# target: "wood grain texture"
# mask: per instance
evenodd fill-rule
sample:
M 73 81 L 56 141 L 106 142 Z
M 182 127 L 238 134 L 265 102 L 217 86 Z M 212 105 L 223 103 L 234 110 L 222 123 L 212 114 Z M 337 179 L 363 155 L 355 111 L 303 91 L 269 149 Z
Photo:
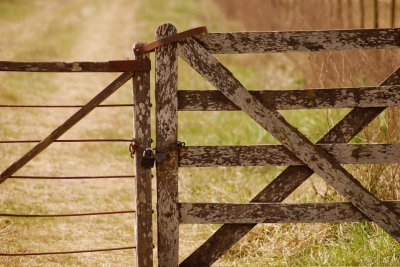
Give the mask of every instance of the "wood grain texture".
M 136 72 L 133 78 L 133 92 L 134 114 L 133 122 L 134 128 L 134 136 L 136 144 L 135 159 L 135 172 L 136 176 L 135 183 L 135 206 L 136 212 L 135 217 L 136 221 L 135 224 L 136 260 L 136 266 L 140 267 L 153 266 L 153 247 L 152 224 L 152 205 L 151 170 L 141 167 L 142 154 L 145 148 L 151 147 L 151 128 L 150 111 L 151 107 L 150 98 L 150 71 L 145 72 Z M 135 59 L 149 59 L 149 54 L 142 54 Z M 141 43 L 136 43 L 135 47 L 142 45 Z
M 251 145 L 247 146 L 186 146 L 179 149 L 179 167 L 205 167 L 228 166 L 262 166 L 273 165 L 277 166 L 288 165 L 304 165 L 303 162 L 296 158 L 288 149 L 281 145 Z M 341 164 L 369 164 L 392 163 L 400 163 L 400 144 L 320 144 L 319 147 L 327 152 L 337 161 Z
M 115 80 L 92 99 L 83 107 L 81 108 L 51 133 L 44 139 L 23 156 L 7 168 L 4 172 L 0 174 L 0 184 L 16 172 L 49 146 L 71 128 L 100 104 L 115 92 L 119 88 L 129 80 L 134 74 L 133 72 L 127 72 L 122 74 Z
M 315 223 L 338 222 L 349 222 L 372 221 L 362 213 L 349 202 L 341 203 L 315 203 L 299 204 L 277 203 L 251 203 L 247 204 L 225 203 L 179 203 L 180 223 L 185 224 L 241 224 L 264 223 Z M 400 213 L 400 201 L 384 201 L 385 205 Z
M 257 224 L 244 224 L 240 225 L 230 224 L 224 224 L 207 240 L 180 264 L 183 266 L 193 266 L 193 264 L 199 264 L 199 266 L 209 266 L 224 254 L 230 248 L 252 229 Z M 306 166 L 291 166 L 287 168 L 253 198 L 252 197 L 251 202 L 282 202 L 305 181 L 314 173 L 311 169 Z M 383 111 L 386 108 L 355 108 L 340 121 L 316 143 L 339 143 L 348 142 Z M 400 80 L 400 67 L 386 79 L 380 85 L 388 85 L 399 84 Z
M 368 29 L 346 30 L 308 31 L 266 32 L 242 32 L 220 33 L 211 33 L 200 35 L 195 37 L 203 47 L 211 53 L 217 54 L 240 53 L 255 53 L 276 52 L 299 51 L 304 51 L 308 52 L 313 51 L 358 49 L 363 48 L 397 48 L 399 45 L 399 38 L 398 29 L 385 28 L 381 29 Z
M 39 62 L 22 62 L 0 61 L 0 71 L 7 71 L 30 72 L 116 72 L 139 71 L 149 71 L 151 67 L 151 62 L 147 59 L 142 59 L 140 60 L 109 61 L 107 62 Z
M 266 107 L 245 90 L 241 84 L 233 77 L 229 71 L 225 68 L 202 47 L 192 40 L 187 40 L 185 44 L 181 46 L 179 51 L 185 60 L 202 75 L 208 79 L 212 84 L 222 91 L 234 103 L 248 114 L 270 132 L 287 147 L 291 149 L 302 161 L 324 178 L 343 195 L 347 196 L 352 203 L 365 214 L 376 222 L 396 238 L 399 238 L 399 229 L 398 214 L 391 210 L 372 195 L 355 179 L 330 156 L 324 151 L 315 146 L 293 127 L 287 124 L 283 117 L 272 108 Z M 188 265 L 189 261 L 185 261 L 181 264 Z
M 177 266 L 179 262 L 178 254 L 179 240 L 179 228 L 177 204 L 178 202 L 178 155 L 177 150 L 169 150 L 166 154 L 166 160 L 156 163 L 157 179 L 157 214 L 158 236 L 158 262 L 159 266 Z M 172 43 L 156 49 L 156 83 L 155 87 L 156 107 L 156 134 L 157 150 L 163 150 L 177 143 L 177 138 L 177 79 L 177 43 Z M 162 24 L 157 30 L 157 39 L 165 38 L 176 33 L 176 28 L 170 24 Z
M 296 90 L 262 90 L 248 91 L 263 104 L 279 110 L 308 109 L 340 108 L 369 107 L 380 107 L 395 106 L 400 104 L 400 92 L 399 94 L 400 85 L 391 85 L 387 86 L 369 87 L 347 88 L 306 89 Z M 222 111 L 239 110 L 239 108 L 223 95 L 220 91 L 212 90 L 178 90 L 178 109 L 182 111 Z

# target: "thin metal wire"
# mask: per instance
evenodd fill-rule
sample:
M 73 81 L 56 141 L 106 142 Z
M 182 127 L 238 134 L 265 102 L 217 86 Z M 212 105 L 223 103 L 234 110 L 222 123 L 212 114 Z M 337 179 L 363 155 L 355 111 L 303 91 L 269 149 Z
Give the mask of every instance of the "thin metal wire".
M 134 178 L 137 176 L 133 175 L 114 175 L 112 176 L 12 176 L 8 178 L 11 179 L 52 179 L 56 180 L 67 179 L 75 180 L 73 179 L 119 179 Z
M 19 256 L 41 256 L 48 255 L 67 254 L 85 253 L 100 252 L 112 251 L 125 250 L 136 249 L 136 246 L 127 246 L 129 247 L 124 247 L 108 248 L 100 249 L 80 250 L 71 251 L 51 252 L 44 252 L 24 253 L 0 253 L 0 256 L 8 256 L 12 257 Z
M 64 139 L 60 140 L 57 140 L 53 142 L 62 143 L 80 143 L 99 142 L 130 142 L 133 140 L 129 139 Z M 0 144 L 10 144 L 29 143 L 38 143 L 42 141 L 40 140 L 0 140 Z
M 135 210 L 128 210 L 126 211 L 117 211 L 103 212 L 83 213 L 62 214 L 12 214 L 0 213 L 1 218 L 2 217 L 14 217 L 33 218 L 43 218 L 64 217 L 71 217 L 92 216 L 105 215 L 120 214 L 135 213 Z
M 2 104 L 1 106 L 0 104 L 0 108 L 80 108 L 85 106 L 83 105 L 10 105 Z M 104 104 L 103 105 L 99 105 L 96 107 L 134 107 L 134 104 Z

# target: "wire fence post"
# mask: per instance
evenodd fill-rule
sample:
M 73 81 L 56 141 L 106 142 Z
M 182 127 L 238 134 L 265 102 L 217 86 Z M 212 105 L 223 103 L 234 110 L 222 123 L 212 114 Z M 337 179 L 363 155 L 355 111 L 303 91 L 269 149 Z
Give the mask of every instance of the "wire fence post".
M 145 266 L 153 266 L 153 248 L 152 225 L 152 208 L 151 169 L 142 168 L 141 163 L 142 155 L 145 148 L 151 147 L 151 143 L 150 98 L 150 71 L 144 72 L 136 72 L 133 78 L 133 91 L 134 115 L 135 167 L 136 172 L 135 187 L 136 224 L 135 229 L 136 255 L 136 265 L 140 267 Z M 149 58 L 149 54 L 142 54 L 135 59 L 140 59 Z M 136 43 L 135 47 L 140 46 L 140 43 Z

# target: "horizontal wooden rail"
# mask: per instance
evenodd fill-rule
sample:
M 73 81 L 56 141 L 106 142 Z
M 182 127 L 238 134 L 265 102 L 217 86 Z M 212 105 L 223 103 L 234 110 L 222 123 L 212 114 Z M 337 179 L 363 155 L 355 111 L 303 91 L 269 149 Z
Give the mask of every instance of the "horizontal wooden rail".
M 267 106 L 280 110 L 305 109 L 341 108 L 368 107 L 383 107 L 400 105 L 400 85 L 392 85 L 388 86 L 366 87 L 344 88 L 311 89 L 289 90 L 260 90 L 250 91 L 250 93 Z M 180 111 L 222 111 L 239 110 L 239 108 L 223 95 L 220 91 L 214 90 L 178 90 L 178 107 Z
M 0 71 L 32 72 L 120 72 L 143 71 L 148 71 L 151 69 L 151 65 L 150 60 L 146 59 L 142 59 L 140 60 L 125 60 L 119 61 L 97 62 L 73 62 L 69 63 L 65 62 L 20 62 L 4 61 L 0 61 Z
M 275 203 L 250 203 L 242 204 L 220 203 L 178 203 L 179 215 L 179 221 L 183 224 L 241 224 L 268 223 L 314 223 L 337 222 L 349 222 L 370 221 L 370 219 L 363 214 L 349 202 L 341 203 L 317 203 L 297 204 Z M 396 212 L 400 212 L 400 201 L 382 201 Z
M 83 105 L 33 105 L 15 104 L 0 104 L 0 108 L 80 108 L 85 106 Z M 106 104 L 102 105 L 98 105 L 97 108 L 104 108 L 123 107 L 134 107 L 134 105 L 132 104 Z
M 241 53 L 255 53 L 276 52 L 299 51 L 313 51 L 336 50 L 378 48 L 395 48 L 399 46 L 399 29 L 395 28 L 383 28 L 379 29 L 334 30 L 314 31 L 297 31 L 275 32 L 243 32 L 221 33 L 211 33 L 194 36 L 209 52 L 216 54 Z
M 130 139 L 61 139 L 59 140 L 55 140 L 54 143 L 121 143 L 121 142 L 125 143 L 132 142 L 132 140 Z M 12 144 L 31 143 L 39 143 L 42 141 L 40 140 L 0 140 L 0 144 Z
M 122 175 L 94 176 L 28 176 L 14 175 L 9 177 L 9 179 L 23 179 L 44 180 L 71 180 L 90 179 L 132 179 L 136 177 L 135 175 Z
M 274 165 L 278 166 L 287 165 L 303 165 L 303 163 L 298 159 L 288 150 L 283 145 L 253 145 L 249 146 L 189 146 L 181 147 L 179 153 L 179 167 L 204 167 L 227 166 L 259 166 Z M 318 146 L 325 150 L 335 158 L 340 164 L 367 164 L 390 163 L 400 163 L 400 144 L 319 144 Z
M 50 218 L 69 217 L 73 217 L 94 216 L 108 215 L 125 214 L 130 214 L 135 213 L 135 210 L 127 210 L 123 211 L 113 211 L 101 212 L 81 213 L 60 214 L 20 214 L 4 213 L 0 213 L 0 217 L 11 217 L 30 218 Z

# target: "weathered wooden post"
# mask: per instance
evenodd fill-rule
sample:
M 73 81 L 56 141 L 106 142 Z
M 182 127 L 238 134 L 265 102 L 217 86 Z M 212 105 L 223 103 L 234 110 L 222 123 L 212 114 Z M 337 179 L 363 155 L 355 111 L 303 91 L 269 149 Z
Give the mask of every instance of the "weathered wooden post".
M 158 240 L 158 262 L 159 266 L 177 266 L 179 261 L 178 252 L 179 241 L 178 214 L 177 203 L 178 205 L 178 151 L 175 149 L 177 144 L 177 130 L 178 120 L 177 115 L 178 111 L 177 90 L 177 43 L 170 43 L 156 49 L 155 91 L 156 107 L 156 133 L 157 151 L 161 151 L 166 153 L 166 159 L 157 163 L 156 167 L 157 175 L 157 218 Z M 157 29 L 156 36 L 157 39 L 165 38 L 176 33 L 176 28 L 171 24 L 163 24 Z
M 151 143 L 150 98 L 150 71 L 144 72 L 136 72 L 133 78 L 133 91 L 134 113 L 134 127 L 135 149 L 135 168 L 136 172 L 135 187 L 136 225 L 135 233 L 136 251 L 136 262 L 137 266 L 153 266 L 153 249 L 152 226 L 152 201 L 151 178 L 151 169 L 146 169 L 141 166 L 142 155 L 145 148 L 151 147 Z M 149 58 L 148 54 L 138 55 L 136 59 L 140 59 Z M 135 47 L 141 44 L 136 42 Z

